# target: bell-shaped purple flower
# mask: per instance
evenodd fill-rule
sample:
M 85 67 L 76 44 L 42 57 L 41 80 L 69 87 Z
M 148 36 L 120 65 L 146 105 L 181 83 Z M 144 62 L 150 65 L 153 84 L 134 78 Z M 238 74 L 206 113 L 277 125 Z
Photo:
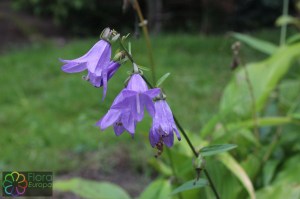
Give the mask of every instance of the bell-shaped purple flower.
M 146 108 L 150 116 L 154 117 L 155 113 L 155 109 L 153 100 L 152 99 L 160 93 L 160 89 L 158 88 L 148 90 L 146 83 L 140 75 L 141 74 L 133 74 L 130 79 L 126 88 L 122 90 L 122 94 L 124 98 L 123 100 L 116 104 L 112 106 L 112 109 L 129 109 L 134 119 L 134 120 L 138 122 L 142 120 L 144 116 L 144 109 Z
M 67 73 L 75 73 L 87 70 L 98 75 L 102 73 L 103 68 L 104 68 L 109 64 L 111 56 L 111 47 L 110 43 L 105 40 L 100 40 L 84 55 L 76 59 L 70 60 L 65 60 L 61 59 L 61 61 L 65 64 L 62 66 L 62 70 Z
M 172 147 L 174 142 L 174 134 L 175 132 L 178 139 L 179 140 L 181 140 L 181 138 L 175 123 L 174 120 L 172 112 L 169 106 L 165 100 L 162 99 L 155 102 L 155 115 L 153 119 L 153 123 L 149 133 L 149 137 L 150 143 L 154 148 L 159 142 L 163 142 L 167 147 Z
M 111 46 L 109 42 L 105 40 L 100 40 L 83 56 L 76 59 L 71 60 L 67 60 L 59 59 L 65 64 L 62 66 L 62 70 L 67 73 L 77 73 L 86 70 L 89 72 L 86 78 L 88 80 L 96 87 L 104 86 L 103 94 L 103 98 L 105 97 L 107 88 L 107 81 L 116 71 L 119 68 L 120 64 L 116 62 L 111 62 Z
M 112 125 L 113 125 L 115 133 L 118 136 L 122 134 L 125 130 L 129 132 L 132 136 L 134 135 L 136 126 L 136 122 L 133 117 L 132 112 L 131 114 L 130 109 L 110 109 L 104 116 L 103 118 L 98 121 L 96 125 L 100 127 L 101 131 L 107 128 Z M 112 105 L 113 106 L 118 103 L 124 99 L 122 92 L 115 98 L 115 99 Z

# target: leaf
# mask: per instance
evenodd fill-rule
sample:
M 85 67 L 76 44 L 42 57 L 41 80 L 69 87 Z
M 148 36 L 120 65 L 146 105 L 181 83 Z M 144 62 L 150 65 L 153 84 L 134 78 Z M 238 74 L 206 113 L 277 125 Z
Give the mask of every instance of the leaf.
M 191 180 L 185 183 L 178 187 L 174 190 L 173 190 L 171 194 L 175 194 L 185 191 L 199 188 L 207 186 L 208 184 L 207 180 L 205 179 L 200 178 L 195 184 L 195 180 Z
M 233 157 L 227 153 L 226 153 L 224 154 L 223 154 L 218 157 L 221 162 L 237 177 L 246 189 L 251 199 L 256 199 L 255 193 L 252 182 L 245 171 Z
M 264 186 L 265 186 L 269 185 L 273 177 L 274 177 L 276 168 L 280 162 L 277 160 L 270 160 L 266 162 L 263 168 L 263 182 Z
M 253 94 L 255 98 L 256 112 L 261 111 L 264 107 L 266 103 L 271 92 L 272 92 L 279 82 L 287 72 L 290 67 L 295 59 L 300 55 L 300 43 L 292 45 L 282 47 L 275 53 L 269 58 L 265 60 L 260 62 L 247 65 L 246 66 L 250 81 L 252 85 L 253 90 Z M 253 111 L 252 100 L 251 96 L 245 75 L 245 68 L 242 68 L 236 72 L 234 77 L 226 87 L 221 100 L 220 107 L 221 112 L 227 113 L 230 109 L 230 115 L 232 117 L 227 119 L 233 119 L 234 113 L 236 119 L 245 118 L 251 116 Z
M 203 156 L 209 156 L 221 153 L 228 151 L 237 147 L 237 145 L 231 144 L 222 144 L 218 145 L 213 145 L 201 148 L 200 150 L 200 154 Z
M 290 25 L 288 24 L 294 25 L 298 27 L 300 26 L 300 20 L 296 18 L 289 15 L 282 15 L 284 16 L 280 16 L 276 21 L 275 23 L 277 26 Z
M 278 50 L 278 47 L 275 45 L 269 42 L 262 40 L 246 35 L 238 33 L 232 33 L 232 36 L 241 41 L 245 43 L 255 49 L 259 51 L 270 55 L 274 53 L 274 52 Z
M 83 198 L 94 199 L 130 199 L 130 196 L 120 187 L 114 184 L 107 182 L 99 182 L 87 180 L 80 178 L 71 178 L 73 179 L 65 180 L 61 180 L 55 181 L 53 186 L 54 190 L 66 192 L 71 192 Z
M 171 189 L 171 185 L 169 181 L 164 179 L 160 179 L 153 181 L 141 194 L 139 198 L 140 199 L 166 199 L 170 198 Z
M 150 69 L 149 68 L 144 66 L 138 65 L 138 68 L 144 71 L 150 71 Z
M 267 186 L 261 189 L 257 192 L 257 196 L 258 198 L 262 198 L 283 199 L 281 198 L 288 199 L 299 199 L 300 197 L 300 193 L 299 178 L 300 174 L 299 165 L 300 158 L 299 154 L 295 154 L 292 158 L 285 160 L 284 164 L 277 175 L 275 179 L 270 186 Z
M 157 87 L 158 87 L 167 79 L 170 74 L 171 73 L 167 73 L 165 74 L 157 81 L 156 86 Z

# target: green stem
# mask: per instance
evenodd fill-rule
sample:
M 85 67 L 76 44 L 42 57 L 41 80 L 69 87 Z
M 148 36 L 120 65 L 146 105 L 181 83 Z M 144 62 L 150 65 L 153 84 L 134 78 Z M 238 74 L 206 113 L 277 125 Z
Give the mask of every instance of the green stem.
M 214 185 L 214 183 L 213 183 L 211 178 L 207 170 L 205 169 L 204 168 L 204 172 L 206 176 L 213 191 L 217 199 L 220 199 L 220 197 Z
M 142 27 L 143 32 L 146 42 L 146 43 L 148 54 L 149 59 L 152 73 L 152 83 L 154 84 L 156 83 L 155 66 L 154 62 L 153 53 L 151 52 L 153 52 L 150 40 L 148 28 L 146 24 L 145 25 L 145 20 L 141 11 L 141 9 L 139 5 L 138 0 L 134 0 L 134 7 L 136 11 L 139 18 L 140 23 Z
M 280 41 L 280 45 L 285 45 L 286 35 L 287 29 L 287 25 L 286 23 L 281 26 Z M 289 0 L 283 0 L 283 14 L 282 14 L 284 17 L 288 15 L 288 10 Z
M 258 121 L 256 111 L 257 107 L 256 109 L 256 103 L 255 98 L 254 91 L 250 78 L 248 71 L 245 65 L 243 63 L 241 64 L 244 70 L 246 82 L 248 87 L 251 99 L 252 105 L 252 115 L 254 124 L 254 128 L 253 130 L 255 135 L 258 140 L 259 140 L 260 137 L 259 132 L 258 125 Z
M 196 151 L 192 143 L 187 135 L 185 131 L 180 124 L 174 114 L 173 113 L 173 117 L 176 124 L 179 129 L 184 137 L 185 137 L 186 140 L 193 153 L 196 158 L 200 155 L 196 152 Z
M 132 57 L 131 55 L 125 47 L 120 38 L 119 41 L 121 47 L 124 51 L 129 60 L 133 63 L 135 63 L 135 62 Z

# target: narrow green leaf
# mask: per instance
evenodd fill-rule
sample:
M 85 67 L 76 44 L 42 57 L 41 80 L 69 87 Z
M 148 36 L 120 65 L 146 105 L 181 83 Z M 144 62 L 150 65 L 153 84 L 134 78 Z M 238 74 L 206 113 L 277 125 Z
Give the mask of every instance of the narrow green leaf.
M 207 180 L 205 179 L 200 178 L 195 184 L 195 180 L 191 180 L 183 184 L 174 190 L 173 190 L 171 194 L 175 194 L 185 191 L 199 188 L 207 186 L 208 184 Z
M 259 51 L 270 55 L 277 51 L 278 47 L 275 45 L 269 42 L 262 40 L 246 35 L 238 33 L 233 33 L 232 36 L 237 39 L 245 43 L 255 49 Z
M 139 198 L 140 199 L 169 199 L 170 197 L 171 189 L 171 185 L 169 181 L 164 179 L 160 179 L 153 181 L 141 194 Z
M 170 74 L 171 73 L 167 73 L 165 74 L 157 81 L 156 86 L 157 87 L 158 87 L 167 79 Z
M 253 128 L 256 124 L 258 127 L 271 126 L 277 126 L 287 124 L 294 122 L 292 117 L 267 117 L 263 118 L 257 118 L 256 122 L 252 119 L 240 122 L 233 122 L 226 125 L 226 129 L 224 128 L 218 128 L 220 129 L 216 131 L 217 136 L 215 137 L 215 141 L 220 141 L 224 140 L 224 137 L 229 137 L 234 133 L 240 130 L 245 129 Z
M 251 199 L 256 199 L 254 188 L 252 183 L 249 177 L 245 171 L 240 165 L 230 154 L 226 153 L 219 156 L 219 160 L 238 178 L 246 189 Z
M 145 71 L 149 71 L 151 70 L 147 67 L 138 65 L 138 68 Z
M 218 145 L 213 145 L 201 148 L 200 150 L 200 154 L 203 156 L 209 156 L 221 153 L 228 151 L 237 147 L 237 145 L 231 144 L 222 144 Z
M 65 180 L 61 180 L 55 181 L 53 186 L 54 190 L 66 192 L 71 192 L 83 198 L 94 199 L 130 199 L 130 196 L 120 187 L 114 184 L 107 182 L 99 182 L 87 180 L 80 178 L 71 178 L 73 179 Z

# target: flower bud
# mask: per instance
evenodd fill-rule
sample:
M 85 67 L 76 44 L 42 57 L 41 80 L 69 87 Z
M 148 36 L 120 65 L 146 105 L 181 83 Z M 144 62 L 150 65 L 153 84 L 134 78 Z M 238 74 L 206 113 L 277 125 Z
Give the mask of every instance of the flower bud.
M 109 40 L 111 36 L 111 32 L 110 28 L 106 27 L 108 28 L 105 28 L 102 32 L 100 36 L 100 38 L 108 41 Z

